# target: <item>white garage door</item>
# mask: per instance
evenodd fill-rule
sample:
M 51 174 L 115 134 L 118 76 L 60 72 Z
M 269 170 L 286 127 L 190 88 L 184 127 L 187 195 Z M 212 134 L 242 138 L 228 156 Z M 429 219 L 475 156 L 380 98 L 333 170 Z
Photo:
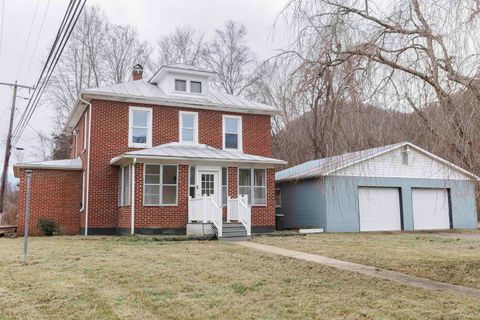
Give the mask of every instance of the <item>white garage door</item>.
M 412 189 L 412 200 L 414 223 L 414 229 L 418 230 L 439 229 L 449 229 L 450 227 L 448 193 L 446 189 Z
M 401 230 L 400 204 L 399 189 L 397 188 L 376 188 L 360 187 L 359 191 L 360 231 L 388 231 Z

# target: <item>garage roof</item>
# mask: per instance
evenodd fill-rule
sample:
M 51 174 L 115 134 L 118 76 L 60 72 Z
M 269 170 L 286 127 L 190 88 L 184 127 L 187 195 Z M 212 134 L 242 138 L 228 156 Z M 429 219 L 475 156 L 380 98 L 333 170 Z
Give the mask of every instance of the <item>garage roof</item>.
M 403 147 L 408 146 L 449 167 L 460 172 L 469 177 L 476 180 L 480 180 L 480 178 L 468 171 L 419 147 L 409 142 L 401 142 L 399 143 L 348 153 L 336 156 L 309 161 L 276 173 L 276 181 L 279 182 L 283 181 L 300 180 L 329 175 L 337 171 L 372 158 Z

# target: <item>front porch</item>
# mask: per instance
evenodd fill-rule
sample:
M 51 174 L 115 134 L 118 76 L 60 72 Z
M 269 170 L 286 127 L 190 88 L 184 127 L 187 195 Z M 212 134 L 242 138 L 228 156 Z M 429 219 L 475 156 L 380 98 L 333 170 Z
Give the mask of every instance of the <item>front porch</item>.
M 156 234 L 179 233 L 193 235 L 203 235 L 214 234 L 219 238 L 248 238 L 254 232 L 264 232 L 273 231 L 275 223 L 274 194 L 274 166 L 282 162 L 279 160 L 222 150 L 200 145 L 190 146 L 175 144 L 169 144 L 148 149 L 130 152 L 111 160 L 111 164 L 118 167 L 119 195 L 118 228 L 124 234 L 145 233 Z
M 234 199 L 228 196 L 226 209 L 227 213 L 226 221 L 223 214 L 224 208 L 216 203 L 214 196 L 204 194 L 196 198 L 189 197 L 187 235 L 206 235 L 215 234 L 219 239 L 234 240 L 241 240 L 248 239 L 251 235 L 251 206 L 249 205 L 247 196 L 240 196 Z

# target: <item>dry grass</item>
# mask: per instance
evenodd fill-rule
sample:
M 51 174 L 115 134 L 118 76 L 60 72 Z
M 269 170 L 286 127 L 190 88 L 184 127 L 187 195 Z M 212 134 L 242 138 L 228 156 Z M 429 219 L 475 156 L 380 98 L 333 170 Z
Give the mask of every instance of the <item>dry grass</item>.
M 203 242 L 156 242 L 132 241 L 128 238 L 114 238 L 53 237 L 49 238 L 32 238 L 30 244 L 30 264 L 21 267 L 22 239 L 0 239 L 0 319 L 27 318 L 72 319 L 94 318 L 109 319 L 154 319 L 309 319 L 313 318 L 336 319 L 419 319 L 478 319 L 480 315 L 480 301 L 444 293 L 417 289 L 297 260 L 267 255 L 231 244 L 217 241 Z
M 267 237 L 256 237 L 255 241 L 301 251 L 318 254 L 330 257 L 402 272 L 430 279 L 473 287 L 480 288 L 480 240 L 470 240 L 442 237 L 431 234 L 407 233 L 366 233 L 332 234 L 323 234 L 309 235 L 302 237 L 292 237 L 288 239 Z

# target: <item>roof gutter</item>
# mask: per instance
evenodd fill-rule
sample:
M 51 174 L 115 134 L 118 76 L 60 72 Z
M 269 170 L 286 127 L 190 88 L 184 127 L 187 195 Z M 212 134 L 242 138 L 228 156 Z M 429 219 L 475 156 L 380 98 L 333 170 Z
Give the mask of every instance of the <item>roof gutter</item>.
M 105 93 L 95 93 L 87 92 L 83 94 L 86 99 L 97 98 L 107 100 L 138 103 L 155 104 L 159 104 L 167 106 L 204 109 L 227 111 L 228 112 L 235 112 L 252 114 L 278 115 L 281 111 L 278 109 L 254 109 L 246 107 L 239 107 L 234 105 L 206 103 L 190 101 L 182 101 L 158 98 L 150 98 L 134 96 L 127 96 L 119 94 Z
M 136 159 L 159 160 L 164 160 L 187 161 L 195 161 L 218 162 L 226 162 L 245 163 L 262 164 L 281 165 L 285 165 L 288 163 L 285 161 L 276 159 L 266 160 L 258 160 L 236 159 L 219 159 L 205 158 L 183 157 L 165 156 L 143 155 L 132 155 L 124 154 L 117 157 L 111 159 L 110 164 L 115 165 L 122 160 L 127 159 Z

